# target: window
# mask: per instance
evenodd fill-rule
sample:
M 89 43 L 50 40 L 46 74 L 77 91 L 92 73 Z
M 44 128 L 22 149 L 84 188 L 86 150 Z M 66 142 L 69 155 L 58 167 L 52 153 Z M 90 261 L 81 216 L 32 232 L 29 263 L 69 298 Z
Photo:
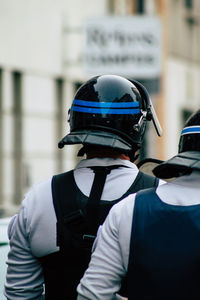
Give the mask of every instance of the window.
M 56 135 L 55 139 L 57 140 L 62 138 L 63 132 L 63 106 L 64 88 L 64 80 L 61 78 L 59 78 L 55 80 L 56 88 L 55 111 L 56 109 Z M 57 150 L 56 155 L 56 161 L 57 167 L 56 165 L 57 172 L 61 172 L 63 167 L 63 151 L 61 151 Z
M 115 1 L 113 0 L 108 0 L 107 4 L 108 2 L 108 13 L 110 14 L 114 14 L 115 8 Z
M 14 168 L 13 172 L 14 188 L 14 198 L 13 200 L 14 204 L 18 204 L 21 202 L 22 198 L 22 144 L 22 95 L 21 91 L 22 77 L 21 73 L 17 71 L 12 72 L 13 90 L 13 154 Z
M 137 13 L 142 14 L 144 14 L 145 10 L 145 3 L 144 2 L 146 1 L 142 0 L 137 0 Z
M 186 9 L 192 9 L 193 7 L 193 0 L 185 0 L 185 5 Z
M 3 110 L 2 105 L 3 107 L 2 90 L 2 69 L 0 69 L 0 187 L 3 187 L 3 181 L 2 183 L 3 173 Z M 4 203 L 3 202 L 3 190 L 4 189 L 0 188 L 0 204 Z M 1 216 L 1 212 L 0 210 L 0 214 Z

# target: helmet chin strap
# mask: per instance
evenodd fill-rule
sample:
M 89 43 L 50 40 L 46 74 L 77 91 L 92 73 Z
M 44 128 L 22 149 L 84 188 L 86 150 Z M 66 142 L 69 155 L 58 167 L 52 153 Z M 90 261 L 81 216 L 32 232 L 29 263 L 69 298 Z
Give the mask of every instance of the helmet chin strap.
M 78 151 L 77 156 L 80 157 L 84 156 L 85 153 L 86 155 L 87 149 L 86 151 L 86 146 L 85 145 Z
M 130 161 L 133 163 L 138 159 L 139 155 L 139 153 L 134 152 L 136 151 L 132 151 L 129 153 Z

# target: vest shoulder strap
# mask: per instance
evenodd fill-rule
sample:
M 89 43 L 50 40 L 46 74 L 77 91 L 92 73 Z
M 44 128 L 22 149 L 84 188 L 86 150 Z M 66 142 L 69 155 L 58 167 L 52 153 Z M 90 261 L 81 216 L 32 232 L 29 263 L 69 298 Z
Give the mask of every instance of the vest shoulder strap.
M 91 167 L 91 168 L 95 174 L 94 179 L 90 193 L 89 198 L 82 194 L 78 188 L 75 182 L 73 174 L 73 170 L 68 172 L 53 176 L 52 181 L 52 190 L 53 202 L 56 215 L 57 219 L 57 245 L 60 246 L 62 242 L 61 241 L 61 237 L 64 238 L 64 228 L 67 226 L 69 230 L 75 231 L 78 233 L 82 233 L 84 238 L 93 241 L 96 235 L 97 230 L 99 225 L 99 201 L 100 201 L 107 175 L 114 169 L 121 167 L 121 165 L 111 165 L 113 166 L 101 167 L 102 166 Z
M 75 186 L 73 175 L 73 170 L 67 172 L 53 176 L 52 181 L 52 195 L 54 208 L 57 220 L 57 246 L 60 246 L 61 242 L 61 236 L 62 236 L 64 232 L 63 231 L 64 229 L 62 224 L 63 222 L 63 209 L 69 211 L 67 212 L 71 212 L 76 211 L 76 199 L 73 197 Z M 65 204 L 65 209 L 63 206 L 63 199 L 67 199 L 64 204 Z M 67 190 L 66 187 L 66 183 L 67 185 Z

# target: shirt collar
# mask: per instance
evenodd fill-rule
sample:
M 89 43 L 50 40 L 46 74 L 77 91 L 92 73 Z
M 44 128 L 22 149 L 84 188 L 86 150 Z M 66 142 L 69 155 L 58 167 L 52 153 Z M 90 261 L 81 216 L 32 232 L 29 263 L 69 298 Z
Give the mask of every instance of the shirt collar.
M 81 168 L 96 166 L 102 166 L 119 165 L 123 165 L 130 168 L 137 169 L 138 169 L 136 165 L 133 163 L 127 160 L 109 158 L 93 158 L 91 159 L 84 159 L 79 162 L 76 167 L 76 169 Z

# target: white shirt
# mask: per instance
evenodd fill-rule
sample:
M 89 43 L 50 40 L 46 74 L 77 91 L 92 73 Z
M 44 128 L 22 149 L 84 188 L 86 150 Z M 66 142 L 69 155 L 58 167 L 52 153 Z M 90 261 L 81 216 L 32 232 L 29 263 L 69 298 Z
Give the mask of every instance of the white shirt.
M 79 295 L 77 299 L 82 300 L 90 299 L 93 300 L 109 300 L 118 299 L 116 293 L 120 288 L 121 280 L 127 272 L 128 265 L 130 241 L 132 221 L 135 201 L 135 194 L 132 194 L 114 206 L 113 206 L 98 235 L 98 240 L 95 241 L 95 251 L 93 252 L 89 267 L 85 273 L 77 289 Z M 178 178 L 172 182 L 166 183 L 158 186 L 156 192 L 160 199 L 165 202 L 172 205 L 182 205 L 180 206 L 200 204 L 200 172 L 193 172 L 192 174 Z
M 60 250 L 56 245 L 56 217 L 53 204 L 51 189 L 51 182 L 52 178 L 48 179 L 35 185 L 26 195 L 23 201 L 18 214 L 12 219 L 8 229 L 8 233 L 10 241 L 10 249 L 7 262 L 8 266 L 5 285 L 5 295 L 9 300 L 42 299 L 43 287 L 44 280 L 41 267 L 36 257 L 41 257 Z M 100 159 L 86 159 L 81 161 L 77 166 L 74 172 L 75 181 L 81 191 L 87 196 L 89 196 L 94 177 L 93 171 L 87 167 L 94 166 L 106 166 L 119 164 L 127 167 L 122 167 L 112 170 L 107 177 L 102 196 L 102 200 L 114 200 L 120 198 L 129 188 L 134 181 L 138 173 L 138 169 L 136 165 L 126 160 L 106 158 Z

